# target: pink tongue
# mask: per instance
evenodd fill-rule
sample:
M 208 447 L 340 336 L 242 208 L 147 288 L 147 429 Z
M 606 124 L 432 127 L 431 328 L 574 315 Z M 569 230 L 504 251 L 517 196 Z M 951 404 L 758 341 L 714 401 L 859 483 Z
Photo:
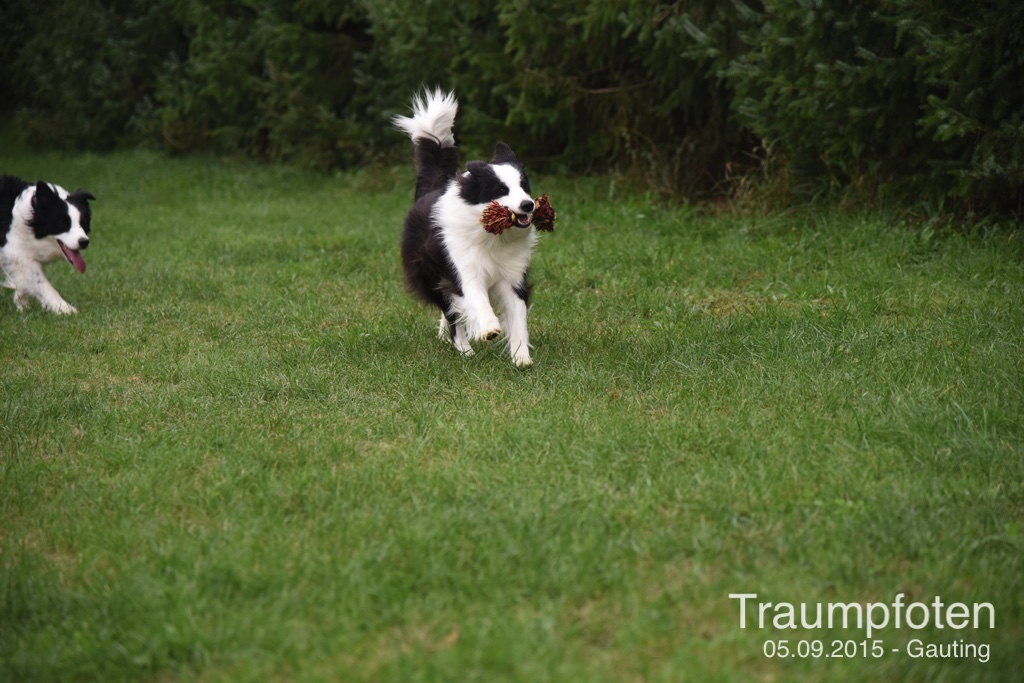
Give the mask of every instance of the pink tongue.
M 86 269 L 86 264 L 80 253 L 80 252 L 68 249 L 65 252 L 69 261 L 79 272 L 84 274 Z

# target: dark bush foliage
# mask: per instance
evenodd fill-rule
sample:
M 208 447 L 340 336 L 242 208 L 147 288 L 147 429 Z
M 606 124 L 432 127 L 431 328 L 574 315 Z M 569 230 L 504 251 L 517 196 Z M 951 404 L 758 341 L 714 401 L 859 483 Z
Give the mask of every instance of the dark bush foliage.
M 0 12 L 0 23 L 4 28 L 4 70 L 13 87 L 13 106 L 19 106 L 18 129 L 27 139 L 72 148 L 108 148 L 132 139 L 128 127 L 147 106 L 156 79 L 169 55 L 184 55 L 188 48 L 186 38 L 172 19 L 170 1 L 140 2 L 136 0 L 74 0 L 42 4 L 27 0 L 10 0 Z
M 365 131 L 372 123 L 357 115 L 349 106 L 359 89 L 354 80 L 359 57 L 372 44 L 366 34 L 367 25 L 363 12 L 347 3 L 274 1 L 257 3 L 174 1 L 174 19 L 187 38 L 188 51 L 169 55 L 155 81 L 150 107 L 133 121 L 142 138 L 156 141 L 168 150 L 183 151 L 208 148 L 324 168 L 361 161 L 366 154 Z
M 545 5 L 509 2 L 503 14 L 513 82 L 503 87 L 513 89 L 507 120 L 544 144 L 538 152 L 556 153 L 577 166 L 601 168 L 613 163 L 641 170 L 660 187 L 692 192 L 712 187 L 724 177 L 728 163 L 740 153 L 749 136 L 730 119 L 731 93 L 719 75 L 738 48 L 738 28 L 755 15 L 740 2 L 724 3 L 708 0 L 668 3 L 649 3 L 632 0 L 608 0 Z
M 914 164 L 913 156 L 922 146 L 915 132 L 919 97 L 913 76 L 913 63 L 896 55 L 896 31 L 877 20 L 870 3 L 847 0 L 814 3 L 804 0 L 773 1 L 746 37 L 748 48 L 727 67 L 728 79 L 737 94 L 735 109 L 739 121 L 765 138 L 768 147 L 786 156 L 795 174 L 825 174 L 852 180 L 882 173 L 901 177 Z
M 878 196 L 942 204 L 951 209 L 1019 211 L 1024 200 L 1024 94 L 1024 4 L 1014 0 L 684 0 L 652 3 L 639 0 L 472 0 L 456 3 L 437 0 L 249 0 L 235 3 L 222 0 L 56 0 L 42 4 L 11 0 L 0 9 L 0 21 L 23 38 L 0 46 L 2 108 L 14 112 L 18 131 L 33 141 L 95 149 L 142 142 L 175 152 L 213 150 L 327 169 L 408 156 L 407 143 L 389 125 L 390 116 L 405 111 L 412 92 L 426 84 L 455 89 L 462 103 L 457 133 L 470 146 L 504 137 L 537 167 L 637 171 L 660 190 L 693 195 L 723 187 L 722 181 L 767 158 L 772 172 L 814 188 L 853 187 Z
M 728 80 L 737 95 L 735 110 L 738 122 L 759 134 L 787 161 L 788 172 L 851 182 L 903 198 L 941 202 L 948 197 L 960 200 L 969 208 L 981 202 L 994 202 L 1012 210 L 1020 210 L 1024 185 L 1021 161 L 1024 150 L 1024 95 L 1020 86 L 1024 70 L 1024 3 L 1011 1 L 885 0 L 866 3 L 855 0 L 772 0 L 746 35 L 746 47 L 727 67 Z
M 968 202 L 991 202 L 1020 211 L 1024 190 L 1024 3 L 956 0 L 890 0 L 882 5 L 881 20 L 896 29 L 898 43 L 914 66 L 914 81 L 923 85 L 919 136 L 936 143 L 936 153 L 920 160 L 928 170 L 924 180 L 934 180 Z

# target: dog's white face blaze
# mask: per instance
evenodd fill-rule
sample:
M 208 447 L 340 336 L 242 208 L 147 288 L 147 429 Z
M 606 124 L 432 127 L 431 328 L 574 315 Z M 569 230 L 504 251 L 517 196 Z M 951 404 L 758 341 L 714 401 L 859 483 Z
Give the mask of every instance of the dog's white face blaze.
M 63 233 L 45 238 L 44 241 L 51 244 L 50 254 L 46 261 L 51 261 L 63 257 L 77 269 L 83 272 L 85 268 L 84 261 L 79 252 L 83 244 L 88 244 L 88 237 L 80 222 L 81 213 L 73 204 L 66 204 L 71 224 L 70 229 Z M 62 188 L 58 188 L 61 198 L 66 200 L 67 194 Z
M 522 187 L 522 175 L 519 169 L 509 164 L 497 164 L 490 166 L 495 174 L 509 190 L 507 195 L 496 200 L 500 204 L 513 211 L 516 215 L 516 219 L 520 227 L 528 227 L 532 218 L 532 209 L 527 212 L 522 211 L 524 202 L 528 202 L 532 206 L 534 201 Z

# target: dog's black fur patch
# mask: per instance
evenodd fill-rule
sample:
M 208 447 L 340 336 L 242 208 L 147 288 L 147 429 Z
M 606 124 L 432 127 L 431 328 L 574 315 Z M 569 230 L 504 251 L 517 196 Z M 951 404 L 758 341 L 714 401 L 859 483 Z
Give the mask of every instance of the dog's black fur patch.
M 439 307 L 447 315 L 449 308 L 448 298 L 452 295 L 462 296 L 462 291 L 458 276 L 447 255 L 440 232 L 434 226 L 431 219 L 431 210 L 443 191 L 443 183 L 442 188 L 433 190 L 423 195 L 417 200 L 407 216 L 401 243 L 401 251 L 407 286 L 410 292 L 422 299 Z
M 0 176 L 0 248 L 7 243 L 7 236 L 13 222 L 13 208 L 17 197 L 29 187 L 29 183 L 19 178 L 12 176 Z
M 515 294 L 529 306 L 531 297 L 532 288 L 532 284 L 528 282 L 527 276 L 524 276 L 523 280 L 513 287 Z
M 36 184 L 36 191 L 31 201 L 32 215 L 29 224 L 36 238 L 40 239 L 48 236 L 61 234 L 71 228 L 71 218 L 68 212 L 66 204 L 52 187 L 47 183 L 41 181 Z
M 415 167 L 417 171 L 417 178 L 414 198 L 418 200 L 429 192 L 445 186 L 448 180 L 457 174 L 459 157 L 457 149 L 453 147 L 443 147 L 436 140 L 420 139 L 415 146 Z
M 490 165 L 482 161 L 469 161 L 466 166 L 468 174 L 459 177 L 459 197 L 468 204 L 486 204 L 498 198 L 508 194 L 508 187 L 497 176 Z

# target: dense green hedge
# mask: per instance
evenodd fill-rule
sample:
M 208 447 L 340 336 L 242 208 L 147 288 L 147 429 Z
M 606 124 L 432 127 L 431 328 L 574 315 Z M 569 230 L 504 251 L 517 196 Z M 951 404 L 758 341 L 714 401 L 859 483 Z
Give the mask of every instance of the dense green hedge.
M 758 133 L 785 158 L 789 172 L 818 172 L 830 178 L 876 188 L 905 198 L 954 203 L 981 210 L 994 203 L 1009 210 L 1021 210 L 1024 173 L 1024 3 L 1013 0 L 880 0 L 872 3 L 855 0 L 783 0 L 772 2 L 746 38 L 747 47 L 727 67 L 727 78 L 737 96 L 734 109 L 737 122 Z
M 105 148 L 142 142 L 175 152 L 215 150 L 329 169 L 407 155 L 406 142 L 387 124 L 391 115 L 405 111 L 411 92 L 428 83 L 455 89 L 462 103 L 457 133 L 470 146 L 502 136 L 540 167 L 578 170 L 615 168 L 642 172 L 659 188 L 690 195 L 724 186 L 722 181 L 756 165 L 811 192 L 832 185 L 959 209 L 1021 211 L 1024 194 L 1024 4 L 1016 0 L 683 0 L 666 4 L 632 0 L 471 0 L 456 3 L 437 0 L 248 0 L 56 0 L 40 5 L 29 0 L 12 0 L 0 7 L 0 23 L 22 38 L 0 47 L 2 106 L 14 111 L 18 131 L 33 141 L 77 147 Z

